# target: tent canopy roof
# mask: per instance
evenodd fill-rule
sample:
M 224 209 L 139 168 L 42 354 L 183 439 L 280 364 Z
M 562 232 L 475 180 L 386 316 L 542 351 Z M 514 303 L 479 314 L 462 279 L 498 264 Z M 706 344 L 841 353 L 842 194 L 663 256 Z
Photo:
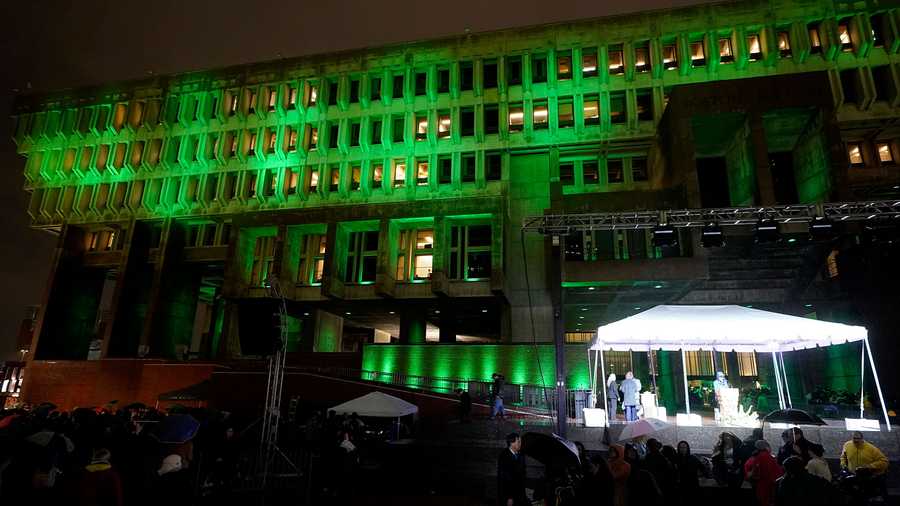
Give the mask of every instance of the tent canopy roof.
M 599 327 L 597 336 L 591 346 L 592 350 L 636 351 L 661 350 L 706 350 L 751 352 L 789 351 L 834 345 L 864 340 L 868 335 L 865 327 L 835 323 L 765 311 L 734 305 L 706 306 L 684 305 L 660 305 L 630 317 Z
M 361 416 L 395 418 L 404 416 L 416 413 L 418 410 L 417 406 L 396 397 L 376 391 L 346 402 L 330 408 L 338 414 L 349 414 L 356 413 Z

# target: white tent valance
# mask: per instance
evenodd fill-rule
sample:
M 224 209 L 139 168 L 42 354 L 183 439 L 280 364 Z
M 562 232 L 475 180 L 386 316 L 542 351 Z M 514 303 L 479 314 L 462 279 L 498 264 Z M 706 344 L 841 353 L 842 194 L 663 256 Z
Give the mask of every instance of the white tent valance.
M 682 305 L 660 305 L 627 318 L 599 327 L 597 336 L 591 346 L 591 350 L 636 351 L 663 350 L 705 350 L 751 352 L 782 352 L 862 341 L 868 337 L 866 327 L 827 322 L 733 305 L 708 306 Z
M 361 416 L 395 418 L 417 413 L 418 409 L 416 405 L 410 403 L 398 398 L 381 392 L 375 391 L 358 398 L 351 400 L 331 408 L 338 414 L 349 414 L 356 413 Z

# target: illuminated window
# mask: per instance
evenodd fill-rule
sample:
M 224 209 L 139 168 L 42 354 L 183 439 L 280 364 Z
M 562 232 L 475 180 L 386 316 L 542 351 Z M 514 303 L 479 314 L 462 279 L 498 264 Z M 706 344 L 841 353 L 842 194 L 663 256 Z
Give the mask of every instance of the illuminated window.
M 248 114 L 252 114 L 255 113 L 258 96 L 256 90 L 251 90 L 248 95 L 247 108 Z
M 314 85 L 310 85 L 308 89 L 307 98 L 307 106 L 313 106 L 317 103 L 318 93 L 318 87 Z
M 584 185 L 594 185 L 599 184 L 599 168 L 597 160 L 586 160 L 582 162 L 582 180 Z
M 309 171 L 309 181 L 307 187 L 309 193 L 313 193 L 317 191 L 319 178 L 319 169 L 313 169 Z
M 116 235 L 116 231 L 110 231 L 106 233 L 106 238 L 104 248 L 104 250 L 109 251 L 114 249 Z
M 277 90 L 274 88 L 267 88 L 268 100 L 268 112 L 272 112 L 276 110 L 277 94 Z
M 818 23 L 809 23 L 807 27 L 809 37 L 810 47 L 810 53 L 813 54 L 822 53 L 822 47 Z
M 618 75 L 624 73 L 624 60 L 622 46 L 620 45 L 609 46 L 608 53 L 608 70 L 610 75 Z
M 384 169 L 382 164 L 375 164 L 372 168 L 373 179 L 372 180 L 372 188 L 375 189 L 381 188 L 383 184 Z
M 248 144 L 248 149 L 246 154 L 251 156 L 255 154 L 256 149 L 257 145 L 257 132 L 252 132 L 247 134 Z
M 257 174 L 253 173 L 249 174 L 245 181 L 245 193 L 248 198 L 252 198 L 256 197 L 257 189 L 257 181 L 258 179 Z
M 839 252 L 838 250 L 832 250 L 829 254 L 827 258 L 827 262 L 828 277 L 833 279 L 839 277 L 839 271 L 837 259 Z
M 337 192 L 340 187 L 341 171 L 340 166 L 332 166 L 329 171 L 330 179 L 329 192 Z
M 416 116 L 416 140 L 421 141 L 427 139 L 428 129 L 428 122 L 427 115 L 422 114 Z
M 289 88 L 288 97 L 288 109 L 291 110 L 296 109 L 298 96 L 298 89 L 295 85 Z
M 856 166 L 860 166 L 864 165 L 864 162 L 860 143 L 848 143 L 848 154 L 851 165 Z
M 533 124 L 535 129 L 546 129 L 549 124 L 549 115 L 547 103 L 543 101 L 534 103 L 533 112 Z
M 307 150 L 313 150 L 317 149 L 318 137 L 318 128 L 310 126 L 306 131 L 307 133 L 306 138 Z
M 509 131 L 514 132 L 521 131 L 524 127 L 524 112 L 522 104 L 511 104 L 509 108 L 508 123 Z
M 713 352 L 709 351 L 685 351 L 685 363 L 688 376 L 705 376 L 709 377 L 714 376 L 717 371 L 723 371 L 727 376 L 728 372 L 727 362 L 725 353 L 718 353 L 714 360 Z
M 451 116 L 449 111 L 442 111 L 438 113 L 438 128 L 437 137 L 440 139 L 449 138 L 451 134 Z
M 428 161 L 424 159 L 421 159 L 416 161 L 416 182 L 417 186 L 424 186 L 428 185 L 429 181 L 429 166 Z
M 732 46 L 731 38 L 722 38 L 718 40 L 719 57 L 720 63 L 725 64 L 732 63 L 734 60 L 734 54 Z
M 838 33 L 841 46 L 841 50 L 845 52 L 852 51 L 853 47 L 853 42 L 851 37 L 850 24 L 850 18 L 844 18 L 838 22 Z
M 777 37 L 779 53 L 782 58 L 790 58 L 792 55 L 789 32 L 787 31 L 778 31 Z
M 639 73 L 645 73 L 650 71 L 651 67 L 651 62 L 649 54 L 649 42 L 644 42 L 638 44 L 635 48 L 635 71 Z
M 560 98 L 558 104 L 558 126 L 561 128 L 572 127 L 574 124 L 574 115 L 573 102 L 571 98 Z
M 563 163 L 560 163 L 559 167 L 560 173 L 560 183 L 564 186 L 571 186 L 575 184 L 575 166 L 573 162 L 567 162 Z
M 375 281 L 377 260 L 379 233 L 376 231 L 358 231 L 349 233 L 347 260 L 344 275 L 344 281 L 348 283 L 370 283 Z
M 406 165 L 405 161 L 401 160 L 393 160 L 393 188 L 399 188 L 404 186 L 406 181 Z
M 572 75 L 572 62 L 571 51 L 562 51 L 557 54 L 557 80 L 564 80 L 571 79 Z
M 266 152 L 270 154 L 275 152 L 276 145 L 277 139 L 277 132 L 272 129 L 266 128 L 266 133 L 267 143 Z
M 567 344 L 589 343 L 593 341 L 595 334 L 591 332 L 565 332 L 565 339 Z M 605 354 L 609 352 L 605 352 Z
M 598 60 L 596 48 L 586 48 L 582 50 L 582 71 L 583 77 L 594 77 L 598 75 Z
M 302 284 L 315 286 L 321 284 L 324 271 L 324 258 L 326 250 L 326 236 L 323 234 L 307 234 L 302 236 L 300 256 L 300 262 L 297 281 Z
M 633 370 L 632 356 L 632 352 L 628 351 L 605 351 L 603 355 L 605 370 L 607 374 L 617 374 L 617 380 L 621 381 L 626 373 Z
M 584 97 L 583 113 L 585 125 L 598 125 L 600 122 L 600 114 L 599 97 L 596 95 L 588 95 Z
M 351 168 L 351 191 L 359 191 L 361 184 L 361 167 L 356 166 Z
M 288 152 L 292 152 L 296 151 L 297 147 L 297 130 L 290 127 L 286 127 L 288 130 Z
M 434 238 L 433 228 L 425 229 L 405 229 L 400 231 L 399 236 L 397 267 L 397 281 L 421 281 L 430 280 L 432 273 Z
M 292 195 L 296 194 L 298 190 L 300 174 L 299 169 L 295 168 L 296 169 L 286 169 L 286 176 L 288 177 L 285 178 L 287 183 L 286 192 L 288 195 Z
M 256 287 L 263 287 L 273 267 L 276 240 L 275 236 L 256 237 L 250 276 L 250 285 Z
M 665 70 L 673 70 L 678 68 L 677 48 L 676 44 L 671 44 L 667 45 L 664 45 L 662 50 L 663 60 L 663 65 Z
M 690 43 L 691 60 L 691 67 L 703 67 L 706 63 L 706 57 L 705 52 L 704 45 L 703 41 L 696 41 Z
M 467 280 L 471 281 L 485 279 L 489 279 L 491 275 L 491 256 L 492 234 L 490 224 L 470 224 L 451 226 L 450 265 L 450 278 L 457 280 Z
M 755 352 L 736 352 L 738 366 L 739 368 L 739 375 L 743 377 L 754 377 L 758 376 L 756 357 Z
M 751 34 L 747 36 L 748 57 L 750 61 L 759 61 L 762 57 L 761 46 L 760 39 L 758 34 Z
M 96 251 L 98 247 L 99 241 L 99 232 L 91 232 L 88 236 L 88 245 L 87 247 L 88 251 Z
M 877 149 L 880 162 L 883 165 L 894 165 L 894 159 L 891 148 L 890 143 L 877 143 Z

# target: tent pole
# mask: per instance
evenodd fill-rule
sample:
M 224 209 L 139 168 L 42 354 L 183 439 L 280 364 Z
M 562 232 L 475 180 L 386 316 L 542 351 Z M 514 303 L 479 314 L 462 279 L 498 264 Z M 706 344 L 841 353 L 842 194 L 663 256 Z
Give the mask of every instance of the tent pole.
M 792 403 L 788 379 L 786 373 L 786 369 L 784 363 L 783 356 L 783 352 L 779 352 L 779 356 L 780 366 L 782 374 L 785 394 L 786 394 L 787 402 L 789 407 L 792 408 Z
M 589 376 L 589 385 L 592 397 L 594 395 L 595 379 L 593 373 L 593 369 L 591 365 L 591 358 L 590 347 L 587 351 L 587 356 L 588 360 L 587 365 Z
M 691 414 L 690 407 L 689 392 L 686 365 L 684 345 L 682 345 L 681 352 L 682 363 L 683 381 L 685 397 L 686 408 L 686 412 L 689 416 Z
M 779 404 L 780 409 L 785 409 L 784 397 L 783 394 L 781 381 L 778 363 L 776 351 L 772 351 L 772 357 L 774 369 L 777 391 L 778 392 Z
M 866 348 L 866 344 L 864 340 L 861 349 L 861 373 L 860 396 L 860 419 L 864 419 L 864 386 L 865 368 Z
M 598 376 L 598 356 L 596 351 L 595 350 L 594 357 L 594 369 L 595 387 L 598 382 L 597 380 Z M 596 407 L 596 399 L 600 396 L 596 396 L 596 392 L 595 394 L 594 393 L 595 397 L 594 407 Z
M 870 347 L 868 343 L 868 337 L 866 336 L 864 343 L 872 370 L 882 409 L 888 431 L 891 431 L 890 421 L 887 410 L 879 379 Z
M 602 387 L 603 393 L 604 404 L 603 408 L 606 415 L 606 426 L 609 427 L 610 415 L 608 411 L 608 404 L 606 381 L 605 365 L 603 361 L 603 355 L 602 344 L 599 351 L 599 359 L 601 371 L 601 377 L 604 382 Z M 595 360 L 597 360 L 597 355 L 595 351 Z

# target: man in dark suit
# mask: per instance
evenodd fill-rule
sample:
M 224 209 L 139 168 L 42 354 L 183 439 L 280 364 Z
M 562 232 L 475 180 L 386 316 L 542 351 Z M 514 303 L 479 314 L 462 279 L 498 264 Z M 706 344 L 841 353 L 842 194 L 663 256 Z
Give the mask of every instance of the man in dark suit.
M 507 448 L 501 452 L 498 458 L 498 506 L 524 506 L 530 504 L 525 493 L 526 468 L 524 455 L 521 453 L 522 441 L 518 433 L 511 433 L 506 438 Z

